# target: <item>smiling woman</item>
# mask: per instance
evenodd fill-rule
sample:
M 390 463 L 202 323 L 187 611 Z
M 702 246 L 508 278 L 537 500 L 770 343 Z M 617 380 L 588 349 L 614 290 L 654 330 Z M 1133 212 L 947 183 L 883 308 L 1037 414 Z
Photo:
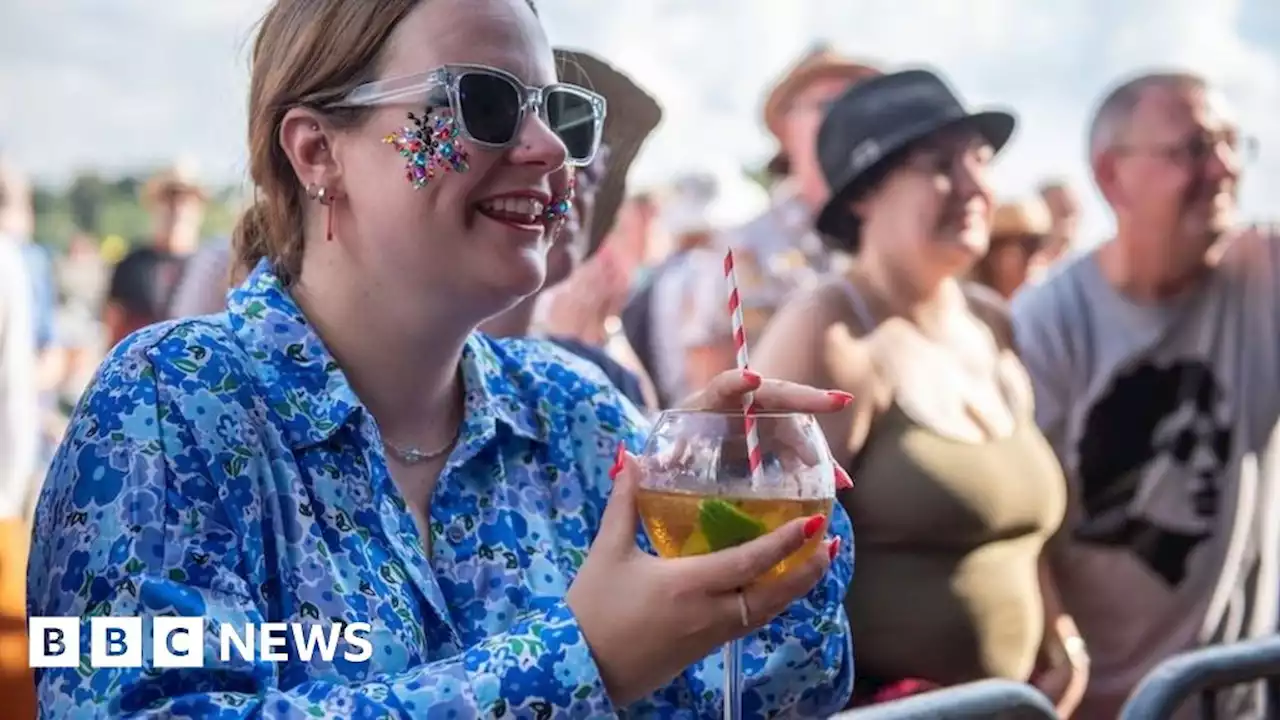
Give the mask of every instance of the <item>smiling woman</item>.
M 745 705 L 754 715 L 822 716 L 840 709 L 852 688 L 852 659 L 840 600 L 852 574 L 849 519 L 837 510 L 828 525 L 799 518 L 750 543 L 697 558 L 669 561 L 650 556 L 636 524 L 637 471 L 626 450 L 639 451 L 650 428 L 598 371 L 541 341 L 489 339 L 475 330 L 484 319 L 513 305 L 542 285 L 548 250 L 573 204 L 571 168 L 589 163 L 599 144 L 606 105 L 594 92 L 557 81 L 552 51 L 529 5 L 519 0 L 276 0 L 262 23 L 255 49 L 249 111 L 251 171 L 259 196 L 237 232 L 237 252 L 250 271 L 221 314 L 150 326 L 117 345 L 73 416 L 40 497 L 29 576 L 31 614 L 85 618 L 80 631 L 95 651 L 90 616 L 202 617 L 209 628 L 277 623 L 368 626 L 372 658 L 308 662 L 302 648 L 286 643 L 285 657 L 220 657 L 208 642 L 201 666 L 172 669 L 147 653 L 135 667 L 43 667 L 36 672 L 41 713 L 48 717 L 573 717 L 710 715 L 720 708 L 720 674 L 703 660 L 727 640 L 744 637 Z M 848 398 L 732 371 L 688 403 L 695 408 L 737 409 L 748 391 L 766 408 L 812 413 L 842 408 Z M 786 577 L 758 582 L 771 566 L 810 546 Z

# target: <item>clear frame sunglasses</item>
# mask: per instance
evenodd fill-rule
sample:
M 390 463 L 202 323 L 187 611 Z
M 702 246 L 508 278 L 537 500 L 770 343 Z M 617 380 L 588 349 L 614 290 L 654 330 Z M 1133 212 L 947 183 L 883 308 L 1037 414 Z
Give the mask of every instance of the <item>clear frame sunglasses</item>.
M 329 107 L 367 107 L 419 101 L 429 109 L 447 103 L 457 121 L 461 135 L 478 146 L 498 149 L 510 147 L 516 142 L 527 113 L 536 113 L 567 148 L 567 163 L 578 168 L 589 165 L 599 150 L 606 113 L 606 102 L 603 96 L 577 85 L 558 83 L 540 87 L 530 87 L 506 71 L 482 65 L 451 64 L 423 73 L 374 81 L 360 85 Z

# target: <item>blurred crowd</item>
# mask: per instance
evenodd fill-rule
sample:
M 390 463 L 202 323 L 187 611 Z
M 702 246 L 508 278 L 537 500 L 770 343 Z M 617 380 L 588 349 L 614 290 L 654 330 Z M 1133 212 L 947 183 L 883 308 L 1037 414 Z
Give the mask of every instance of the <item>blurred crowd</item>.
M 602 153 L 578 174 L 578 206 L 561 247 L 553 250 L 543 291 L 485 325 L 489 334 L 545 336 L 599 367 L 639 408 L 655 413 L 735 364 L 736 348 L 725 307 L 724 255 L 733 248 L 754 369 L 767 376 L 853 393 L 851 409 L 822 422 L 829 446 L 857 484 L 840 497 L 856 528 L 857 570 L 846 601 L 857 661 L 856 707 L 994 676 L 1027 682 L 1046 692 L 1064 717 L 1111 718 L 1141 678 L 1163 659 L 1191 648 L 1274 634 L 1277 620 L 1277 479 L 1268 450 L 1280 407 L 1280 238 L 1266 228 L 1240 228 L 1233 215 L 1235 190 L 1255 149 L 1240 127 L 1264 118 L 1231 118 L 1212 87 L 1192 73 L 1150 73 L 1102 89 L 1086 152 L 1095 183 L 1115 217 L 1113 238 L 1080 238 L 1081 189 L 1050 177 L 1014 196 L 997 196 L 987 173 L 1016 127 L 1015 108 L 973 108 L 936 72 L 892 69 L 817 46 L 763 93 L 763 122 L 779 151 L 757 177 L 735 167 L 705 167 L 657 186 L 628 189 L 627 171 L 662 116 L 654 97 L 605 60 L 581 52 L 562 70 L 609 100 Z M 93 238 L 77 237 L 61 255 L 33 242 L 31 191 L 20 169 L 5 165 L 0 179 L 0 503 L 14 528 L 25 528 L 45 466 L 61 438 L 66 416 L 106 350 L 137 329 L 170 319 L 221 312 L 228 287 L 246 274 L 230 238 L 199 236 L 206 190 L 176 167 L 155 174 L 138 198 L 153 218 L 152 232 L 112 259 Z M 5 534 L 0 611 L 20 619 L 24 529 Z M 1264 696 L 1253 687 L 1221 696 L 1221 717 L 1261 717 Z

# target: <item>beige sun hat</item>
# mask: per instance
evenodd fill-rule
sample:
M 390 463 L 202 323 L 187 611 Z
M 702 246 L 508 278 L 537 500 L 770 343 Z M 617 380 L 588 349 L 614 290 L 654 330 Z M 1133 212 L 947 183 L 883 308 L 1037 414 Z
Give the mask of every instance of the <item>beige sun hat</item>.
M 588 248 L 588 255 L 596 250 L 612 227 L 625 196 L 628 171 L 645 142 L 661 121 L 662 110 L 656 99 L 618 69 L 596 56 L 581 50 L 555 49 L 560 81 L 585 87 L 603 95 L 608 106 L 603 131 L 603 143 L 608 149 L 604 178 L 597 192 Z
M 767 93 L 763 109 L 763 119 L 765 126 L 778 142 L 782 142 L 783 122 L 792 102 L 799 93 L 816 81 L 829 78 L 846 79 L 852 83 L 882 73 L 880 69 L 867 63 L 854 60 L 836 52 L 827 43 L 819 43 L 806 52 L 776 83 Z M 780 150 L 769 163 L 771 170 L 778 174 L 786 166 L 786 158 Z
M 1045 236 L 1050 232 L 1051 218 L 1047 205 L 1037 197 L 1018 201 L 1001 203 L 996 207 L 992 224 L 991 235 L 998 238 L 1028 236 Z
M 165 198 L 179 196 L 191 196 L 203 201 L 208 199 L 207 193 L 197 181 L 194 176 L 194 172 L 185 164 L 176 164 L 160 170 L 149 178 L 142 188 L 141 197 L 144 205 L 152 206 Z

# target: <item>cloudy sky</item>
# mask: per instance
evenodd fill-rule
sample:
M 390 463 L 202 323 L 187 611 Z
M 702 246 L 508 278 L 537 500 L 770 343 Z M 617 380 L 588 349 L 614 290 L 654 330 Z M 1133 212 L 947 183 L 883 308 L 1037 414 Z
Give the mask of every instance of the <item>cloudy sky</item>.
M 894 66 L 928 64 L 942 69 L 972 103 L 1010 105 L 1021 115 L 1022 127 L 996 169 L 999 189 L 1009 195 L 1023 194 L 1045 175 L 1064 175 L 1087 191 L 1089 230 L 1104 233 L 1107 224 L 1084 174 L 1082 137 L 1089 112 L 1107 86 L 1121 76 L 1155 65 L 1196 69 L 1220 83 L 1238 109 L 1247 132 L 1259 138 L 1263 154 L 1249 170 L 1241 201 L 1248 218 L 1280 218 L 1280 2 L 1269 0 L 964 0 L 539 0 L 552 43 L 589 49 L 606 55 L 656 93 L 668 111 L 664 123 L 635 169 L 639 183 L 651 183 L 703 164 L 748 163 L 765 160 L 772 149 L 759 121 L 761 89 L 813 41 L 824 38 L 844 52 Z M 82 167 L 109 172 L 150 166 L 175 157 L 190 158 L 211 183 L 243 180 L 244 99 L 252 26 L 268 3 L 264 0 L 0 0 L 0 147 L 45 181 L 60 182 Z

